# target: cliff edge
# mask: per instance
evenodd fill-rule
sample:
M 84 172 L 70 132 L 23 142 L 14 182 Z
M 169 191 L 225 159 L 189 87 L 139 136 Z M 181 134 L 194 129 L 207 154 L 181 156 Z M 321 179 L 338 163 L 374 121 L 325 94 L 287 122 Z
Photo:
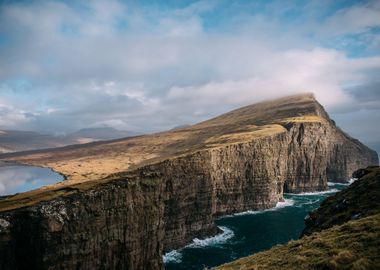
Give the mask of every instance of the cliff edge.
M 339 129 L 311 94 L 305 94 L 260 103 L 244 107 L 195 125 L 160 133 L 110 141 L 71 146 L 48 150 L 0 155 L 0 161 L 11 161 L 49 167 L 65 175 L 67 180 L 41 189 L 14 195 L 0 201 L 0 269 L 159 269 L 163 267 L 162 252 L 184 246 L 196 237 L 200 238 L 217 233 L 214 217 L 242 211 L 271 208 L 283 199 L 283 192 L 307 192 L 327 189 L 327 181 L 348 181 L 353 171 L 361 167 L 378 164 L 378 154 Z

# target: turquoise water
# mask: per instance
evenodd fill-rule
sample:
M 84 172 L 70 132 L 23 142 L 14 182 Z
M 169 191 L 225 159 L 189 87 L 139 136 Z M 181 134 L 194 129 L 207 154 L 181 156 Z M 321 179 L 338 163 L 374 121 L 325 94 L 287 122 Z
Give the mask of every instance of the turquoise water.
M 222 218 L 215 222 L 223 232 L 222 234 L 203 240 L 194 239 L 193 243 L 182 249 L 165 254 L 164 259 L 166 270 L 181 270 L 202 269 L 215 266 L 261 251 L 266 250 L 278 244 L 285 243 L 292 239 L 298 239 L 304 227 L 304 219 L 309 212 L 318 207 L 323 200 L 328 196 L 344 188 L 346 185 L 329 183 L 329 191 L 317 193 L 307 193 L 298 195 L 292 194 L 285 194 L 285 202 L 278 204 L 276 208 L 264 211 L 248 212 Z
M 30 166 L 16 165 L 12 165 L 0 164 L 0 196 L 10 195 L 35 189 L 64 180 L 63 176 L 51 170 L 52 169 Z

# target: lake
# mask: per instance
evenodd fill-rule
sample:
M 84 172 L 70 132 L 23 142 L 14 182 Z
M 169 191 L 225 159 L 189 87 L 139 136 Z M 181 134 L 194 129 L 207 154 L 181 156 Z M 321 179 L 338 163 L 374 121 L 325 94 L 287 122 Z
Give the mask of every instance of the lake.
M 32 166 L 20 165 L 0 164 L 0 196 L 10 195 L 35 189 L 64 180 L 64 177 L 48 168 L 44 168 Z
M 216 223 L 223 232 L 219 235 L 202 240 L 194 239 L 192 243 L 180 250 L 171 251 L 164 256 L 165 270 L 181 270 L 202 269 L 215 266 L 268 249 L 278 244 L 282 244 L 294 239 L 298 239 L 304 227 L 304 219 L 310 211 L 318 207 L 323 200 L 328 196 L 346 187 L 346 185 L 341 184 L 329 183 L 329 190 L 324 192 L 297 194 L 284 194 L 285 202 L 278 203 L 276 207 L 272 209 L 261 211 L 250 211 L 236 214 L 218 219 Z

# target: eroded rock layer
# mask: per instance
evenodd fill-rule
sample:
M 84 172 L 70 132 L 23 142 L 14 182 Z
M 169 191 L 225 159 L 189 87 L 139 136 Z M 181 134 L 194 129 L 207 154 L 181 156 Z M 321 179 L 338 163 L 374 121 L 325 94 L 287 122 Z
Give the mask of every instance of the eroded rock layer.
M 354 170 L 372 164 L 378 164 L 377 154 L 341 131 L 328 117 L 325 111 L 309 94 L 246 107 L 191 127 L 159 135 L 153 135 L 117 142 L 114 152 L 110 152 L 114 143 L 84 147 L 78 149 L 68 148 L 50 153 L 35 153 L 7 158 L 32 164 L 49 165 L 58 170 L 63 167 L 69 178 L 79 177 L 66 164 L 80 155 L 84 173 L 92 168 L 84 157 L 93 156 L 105 149 L 106 165 L 115 156 L 115 163 L 121 160 L 120 155 L 133 164 L 130 170 L 116 172 L 105 178 L 93 180 L 93 175 L 85 181 L 71 181 L 41 190 L 13 196 L 0 201 L 0 269 L 159 269 L 163 267 L 162 254 L 166 251 L 184 246 L 196 237 L 201 238 L 218 232 L 213 221 L 215 217 L 241 211 L 271 208 L 283 199 L 283 192 L 306 192 L 327 189 L 327 180 L 347 181 Z M 156 151 L 153 158 L 141 161 L 133 151 L 133 156 L 128 154 L 129 148 L 140 149 L 143 157 L 150 157 L 146 149 Z M 116 169 L 123 166 L 112 164 Z M 147 143 L 138 145 L 137 141 Z

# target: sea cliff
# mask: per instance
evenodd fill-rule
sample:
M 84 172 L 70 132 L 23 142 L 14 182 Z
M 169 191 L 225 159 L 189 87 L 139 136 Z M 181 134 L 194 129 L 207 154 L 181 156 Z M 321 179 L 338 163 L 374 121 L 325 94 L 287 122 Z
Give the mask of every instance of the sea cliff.
M 227 214 L 249 210 L 259 210 L 273 207 L 283 199 L 283 192 L 307 192 L 327 189 L 327 180 L 345 182 L 357 168 L 379 163 L 377 154 L 339 129 L 312 95 L 302 95 L 245 107 L 191 127 L 162 134 L 135 138 L 115 142 L 55 150 L 3 156 L 1 159 L 51 167 L 69 177 L 67 182 L 44 189 L 13 196 L 0 201 L 0 269 L 163 269 L 162 255 L 166 251 L 184 246 L 196 237 L 200 238 L 217 233 L 214 218 Z M 94 167 L 92 158 L 103 153 L 104 171 L 110 170 L 111 174 L 89 174 Z M 79 155 L 83 179 L 68 164 L 77 164 Z M 121 169 L 123 159 L 128 165 L 128 169 Z M 142 158 L 136 158 L 139 150 Z

